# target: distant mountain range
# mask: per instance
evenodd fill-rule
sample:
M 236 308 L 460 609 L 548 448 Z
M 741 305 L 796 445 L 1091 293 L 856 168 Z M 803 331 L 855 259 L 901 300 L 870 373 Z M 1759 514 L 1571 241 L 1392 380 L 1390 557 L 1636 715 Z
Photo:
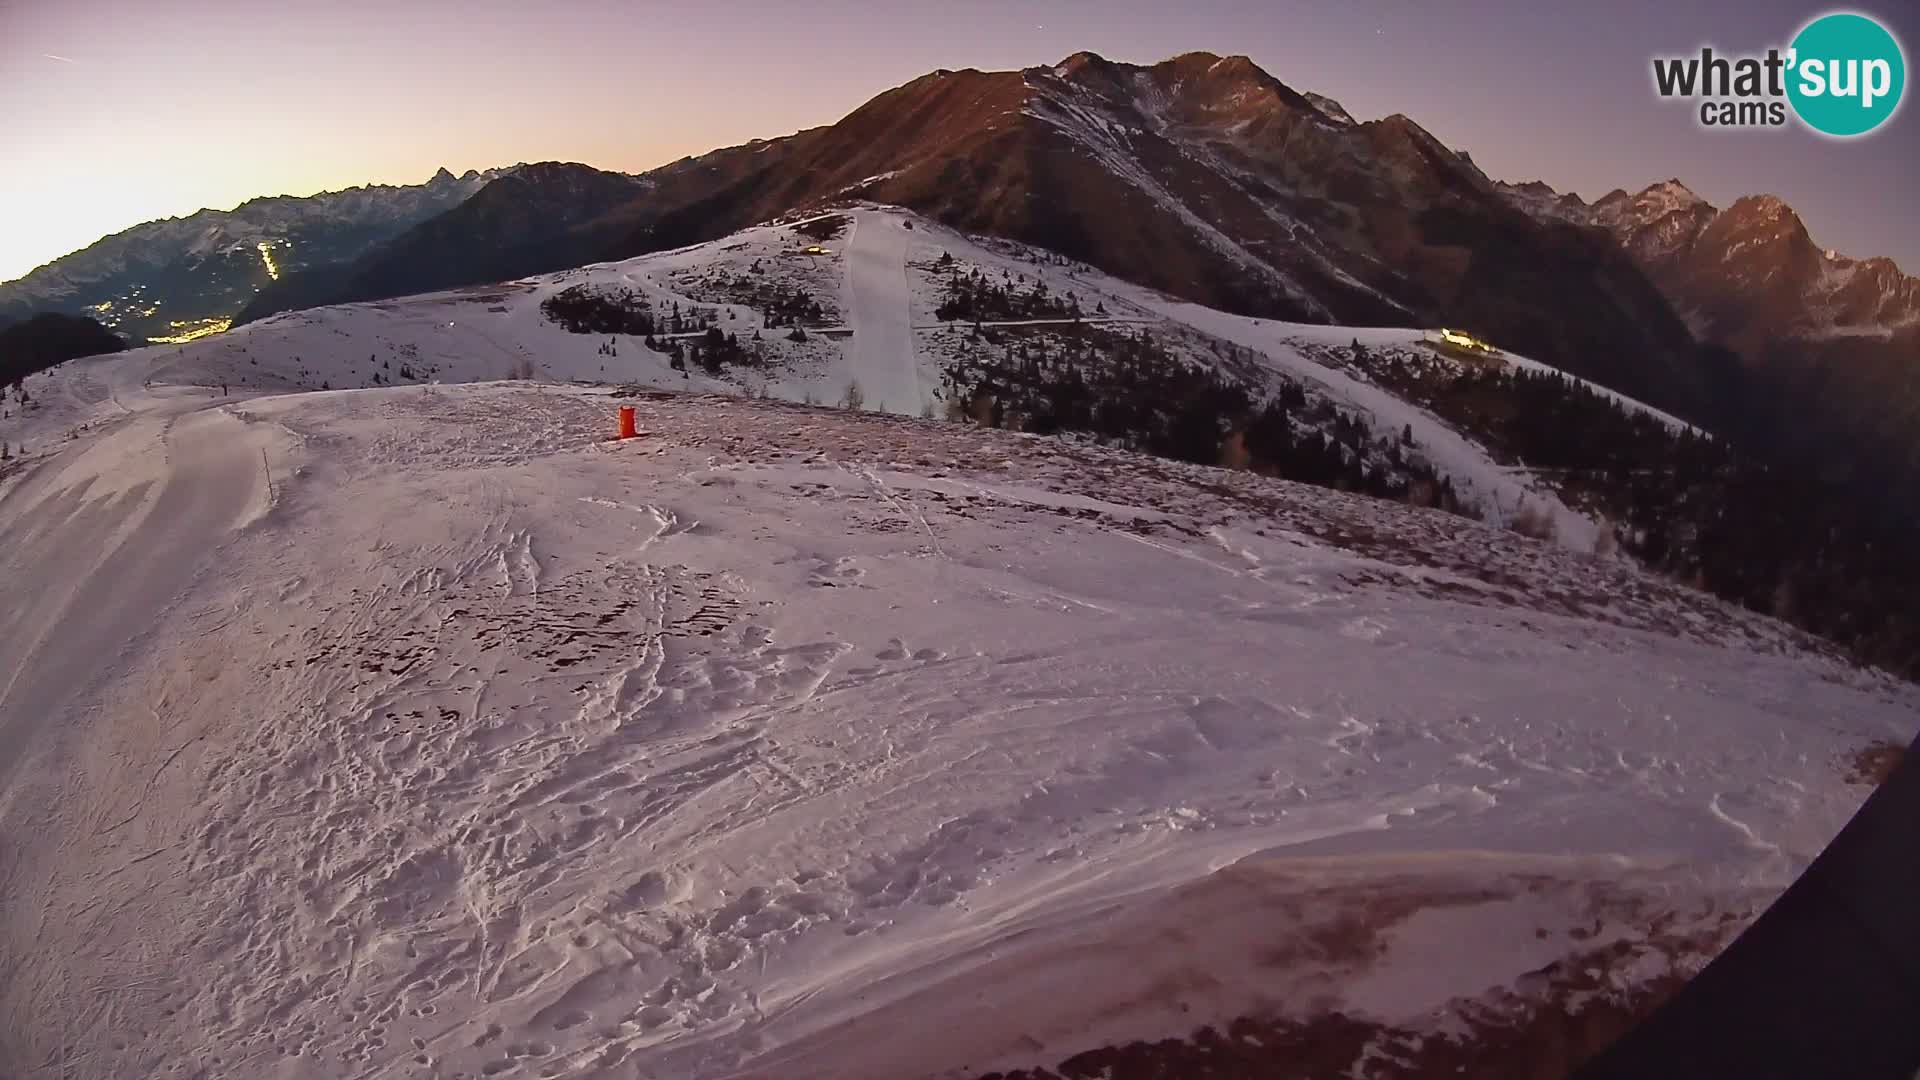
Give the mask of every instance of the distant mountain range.
M 443 213 L 418 221 L 357 258 L 321 266 L 267 283 L 239 314 L 237 324 L 276 312 L 350 301 L 380 299 L 439 288 L 498 281 L 595 262 L 602 252 L 601 240 L 586 226 L 645 193 L 646 181 L 581 165 L 550 162 L 504 169 L 471 196 Z
M 424 184 L 411 186 L 372 185 L 307 197 L 278 196 L 253 199 L 231 211 L 203 210 L 187 216 L 145 223 L 106 238 L 0 286 L 0 321 L 20 321 L 40 310 L 87 315 L 136 340 L 176 337 L 223 327 L 259 289 L 282 276 L 354 260 L 417 224 L 453 208 L 508 170 L 473 172 L 457 177 L 443 169 Z
M 1666 296 L 1701 340 L 1725 346 L 1738 354 L 1733 393 L 1739 398 L 1728 419 L 1771 441 L 1783 454 L 1815 450 L 1839 440 L 1859 446 L 1878 469 L 1899 466 L 1920 473 L 1920 282 L 1884 258 L 1859 260 L 1816 247 L 1793 208 L 1771 195 L 1744 197 L 1723 210 L 1712 206 L 1674 179 L 1632 195 L 1617 190 L 1591 204 L 1538 183 L 1503 188 L 1511 200 L 1541 220 L 1597 227 L 1610 233 Z
M 1854 259 L 1814 245 L 1798 215 L 1780 199 L 1767 195 L 1748 196 L 1721 210 L 1711 206 L 1676 179 L 1653 185 L 1634 196 L 1617 190 L 1590 205 L 1538 183 L 1501 187 L 1517 205 L 1542 219 L 1605 227 L 1669 296 L 1699 336 L 1751 352 L 1778 338 L 1861 338 L 1885 340 L 1920 330 L 1920 280 L 1903 274 L 1889 258 Z
M 557 162 L 435 179 L 418 188 L 371 188 L 307 199 L 273 199 L 136 228 L 0 288 L 0 318 L 46 307 L 76 312 L 110 301 L 102 321 L 137 337 L 216 317 L 246 322 L 288 309 L 382 298 L 532 274 L 712 240 L 757 222 L 857 199 L 901 205 L 969 231 L 1033 243 L 1184 299 L 1254 316 L 1356 324 L 1457 325 L 1711 427 L 1791 445 L 1815 445 L 1836 431 L 1857 432 L 1919 473 L 1920 286 L 1883 258 L 1859 261 L 1816 249 L 1790 207 L 1762 195 L 1718 211 L 1675 181 L 1589 203 L 1539 184 L 1499 183 L 1404 115 L 1360 123 L 1333 99 L 1292 90 L 1245 58 L 1193 53 L 1144 67 L 1081 52 L 1053 66 L 1016 71 L 936 71 L 879 95 L 835 124 L 681 160 L 637 177 Z

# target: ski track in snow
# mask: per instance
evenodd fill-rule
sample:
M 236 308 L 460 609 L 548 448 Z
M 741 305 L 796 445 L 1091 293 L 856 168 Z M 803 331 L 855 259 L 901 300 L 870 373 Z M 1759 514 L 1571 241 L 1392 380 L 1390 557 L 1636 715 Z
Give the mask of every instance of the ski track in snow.
M 858 328 L 850 343 L 851 363 L 867 399 L 877 407 L 911 414 L 931 400 L 920 381 L 909 308 L 909 287 L 906 264 L 912 233 L 902 226 L 904 219 L 894 215 L 864 214 L 855 217 L 847 243 L 847 289 L 851 322 Z
M 938 254 L 1040 277 L 1136 326 L 1166 320 L 1236 343 L 1420 442 L 1458 481 L 1505 505 L 1543 494 L 1429 415 L 1303 355 L 1300 340 L 1411 344 L 1419 330 L 1306 328 L 1212 313 L 893 211 L 856 208 L 837 263 L 796 258 L 793 230 L 768 225 L 713 244 L 488 288 L 287 315 L 208 341 L 74 362 L 27 380 L 37 406 L 0 427 L 29 457 L 0 477 L 0 567 L 18 600 L 0 611 L 0 1076 L 657 1077 L 970 1075 L 1274 1005 L 1443 1022 L 1448 999 L 1514 988 L 1541 965 L 1602 940 L 1628 952 L 1634 972 L 1701 960 L 1655 950 L 1646 928 L 1676 925 L 1722 941 L 1800 870 L 1860 802 L 1840 760 L 1870 741 L 1911 738 L 1913 689 L 1846 666 L 1791 629 L 1608 561 L 1442 515 L 1069 441 L 707 395 L 634 398 L 646 437 L 615 445 L 605 391 L 540 382 L 251 396 L 371 377 L 370 353 L 456 381 L 496 378 L 524 359 L 546 380 L 629 381 L 705 393 L 833 400 L 856 378 L 870 406 L 915 413 L 939 375 L 924 347 Z M 612 357 L 542 321 L 539 300 L 580 281 L 623 284 L 669 306 L 706 267 L 757 262 L 781 281 L 839 290 L 851 337 L 776 343 L 789 367 L 740 379 L 677 372 L 627 338 Z M 1364 910 L 1381 948 L 1333 955 L 1315 944 Z M 760 313 L 719 303 L 721 325 L 751 335 Z

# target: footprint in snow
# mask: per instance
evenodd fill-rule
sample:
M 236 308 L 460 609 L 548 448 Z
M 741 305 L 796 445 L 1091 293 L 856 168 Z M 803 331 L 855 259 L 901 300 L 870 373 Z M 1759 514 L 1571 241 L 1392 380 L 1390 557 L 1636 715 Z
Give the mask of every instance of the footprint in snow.
M 930 648 L 923 648 L 911 651 L 902 639 L 894 638 L 889 640 L 887 646 L 874 654 L 876 659 L 885 662 L 895 662 L 910 659 L 923 663 L 935 661 L 946 658 L 941 650 Z

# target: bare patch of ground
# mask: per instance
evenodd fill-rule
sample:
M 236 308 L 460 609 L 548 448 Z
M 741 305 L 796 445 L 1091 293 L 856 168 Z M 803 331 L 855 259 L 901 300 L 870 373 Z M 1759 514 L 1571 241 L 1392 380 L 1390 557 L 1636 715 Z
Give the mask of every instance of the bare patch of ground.
M 987 1074 L 979 1080 L 1299 1080 L 1338 1076 L 1382 1080 L 1422 1080 L 1468 1076 L 1484 1080 L 1546 1080 L 1568 1076 L 1662 1005 L 1687 981 L 1671 972 L 1623 994 L 1594 996 L 1609 962 L 1619 958 L 1608 949 L 1555 964 L 1552 989 L 1544 1000 L 1519 1007 L 1510 1001 L 1488 1001 L 1464 1009 L 1465 1035 L 1436 1035 L 1334 1012 L 1311 1019 L 1241 1017 L 1221 1029 L 1205 1026 L 1186 1038 L 1104 1047 L 1076 1055 L 1051 1068 Z
M 1851 783 L 1876 787 L 1887 780 L 1904 759 L 1907 748 L 1894 742 L 1882 740 L 1862 749 L 1854 754 L 1850 760 L 1847 781 Z
M 1612 883 L 1584 885 L 1593 924 L 1572 930 L 1569 951 L 1508 984 L 1469 998 L 1458 998 L 1419 1018 L 1390 1023 L 1358 1014 L 1335 995 L 1313 1000 L 1288 992 L 1296 1010 L 1240 1016 L 1227 1023 L 1201 1026 L 1183 1037 L 1112 1044 L 1076 1054 L 1055 1064 L 982 1074 L 978 1080 L 1315 1080 L 1336 1077 L 1358 1080 L 1436 1080 L 1463 1076 L 1496 1080 L 1544 1080 L 1569 1076 L 1670 999 L 1745 923 L 1751 914 L 1729 908 L 1685 918 Z M 1395 927 L 1421 911 L 1496 902 L 1514 895 L 1552 896 L 1569 886 L 1542 876 L 1472 884 L 1404 888 L 1379 885 L 1338 890 L 1337 914 L 1324 921 L 1300 920 L 1305 931 L 1259 953 L 1277 983 L 1307 970 L 1359 972 L 1388 960 Z M 1298 913 L 1283 905 L 1274 912 L 1279 923 Z M 1332 892 L 1300 897 L 1300 901 L 1334 899 Z

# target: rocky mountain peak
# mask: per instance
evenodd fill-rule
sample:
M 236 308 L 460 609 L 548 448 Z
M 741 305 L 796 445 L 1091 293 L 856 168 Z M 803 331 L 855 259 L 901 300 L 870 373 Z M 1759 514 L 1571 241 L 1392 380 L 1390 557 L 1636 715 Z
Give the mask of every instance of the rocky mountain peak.
M 1103 73 L 1110 72 L 1115 65 L 1104 57 L 1094 52 L 1083 50 L 1070 55 L 1054 66 L 1053 70 L 1056 75 L 1062 78 L 1075 78 L 1089 71 Z
M 1741 197 L 1715 218 L 1709 229 L 1715 240 L 1725 236 L 1745 250 L 1760 246 L 1786 245 L 1795 256 L 1813 257 L 1818 250 L 1797 213 L 1781 199 L 1771 194 Z
M 1324 116 L 1343 126 L 1354 126 L 1357 122 L 1354 117 L 1336 100 L 1321 94 L 1306 92 L 1303 96 Z
M 1649 186 L 1631 196 L 1616 190 L 1593 205 L 1595 222 L 1625 234 L 1656 224 L 1671 216 L 1678 215 L 1683 218 L 1698 218 L 1701 226 L 1717 212 L 1713 207 L 1677 179 L 1670 179 Z
M 1747 222 L 1774 224 L 1799 224 L 1800 219 L 1792 207 L 1779 197 L 1771 194 L 1760 194 L 1741 197 L 1727 208 L 1726 214 Z
M 1632 204 L 1634 197 L 1623 189 L 1615 188 L 1591 203 L 1593 209 L 1596 213 L 1607 212 L 1616 212 L 1621 208 Z
M 1688 207 L 1696 205 L 1706 205 L 1705 201 L 1676 177 L 1649 186 L 1641 192 L 1638 198 L 1645 201 L 1662 203 L 1674 207 Z
M 1243 53 L 1226 56 L 1204 51 L 1194 51 L 1175 58 L 1170 62 L 1178 66 L 1193 68 L 1202 68 L 1209 73 L 1222 78 L 1238 78 L 1264 80 L 1273 78 Z
M 1190 52 L 1153 66 L 1148 71 L 1155 82 L 1168 92 L 1198 105 L 1215 109 L 1282 106 L 1289 109 L 1318 112 L 1308 99 L 1260 67 L 1245 55 L 1220 56 L 1209 52 Z

